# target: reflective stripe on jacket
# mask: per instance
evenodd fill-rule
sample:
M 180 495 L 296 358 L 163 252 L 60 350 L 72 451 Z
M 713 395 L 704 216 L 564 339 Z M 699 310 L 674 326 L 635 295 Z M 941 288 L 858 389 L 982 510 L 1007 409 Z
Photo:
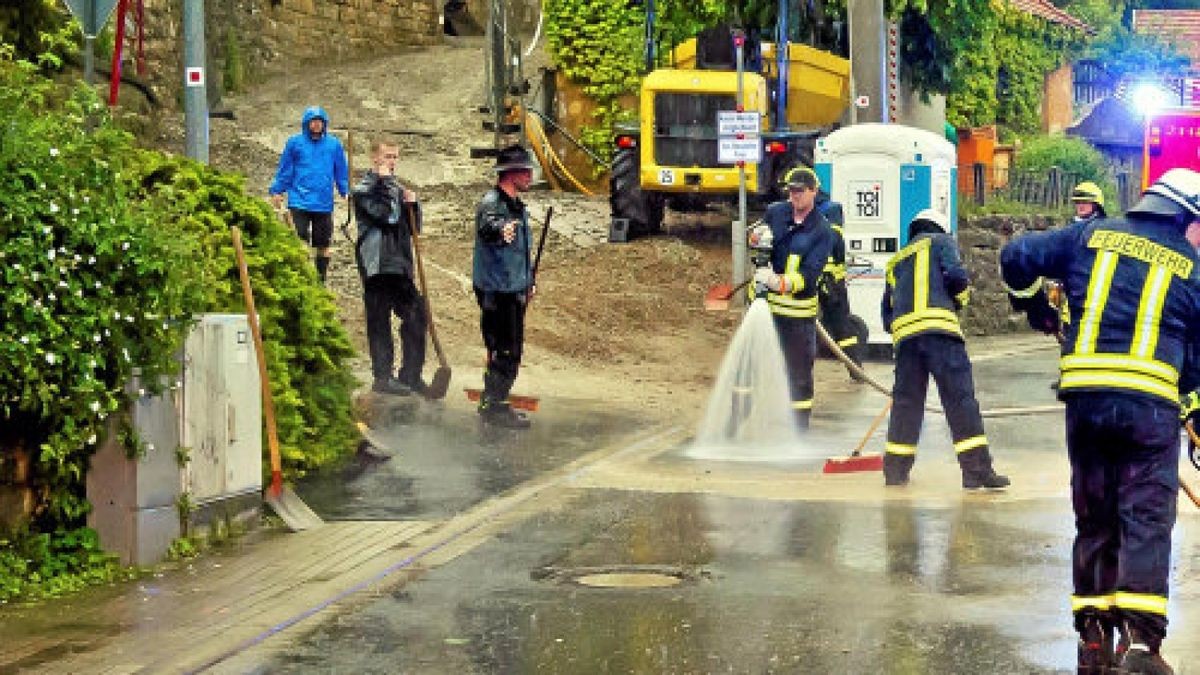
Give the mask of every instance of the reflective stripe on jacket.
M 960 261 L 955 241 L 947 234 L 921 234 L 889 260 L 886 267 L 886 285 L 881 308 L 883 326 L 892 334 L 894 345 L 913 335 L 925 332 L 937 332 L 963 338 L 956 311 L 959 307 L 966 304 L 969 282 L 968 276 Z
M 1009 243 L 1001 251 L 1001 266 L 1004 284 L 1014 293 L 1041 286 L 1043 276 L 1065 281 L 1071 323 L 1066 327 L 1060 394 L 1082 391 L 1119 391 L 1168 400 L 1178 406 L 1181 378 L 1195 383 L 1196 365 L 1188 351 L 1200 335 L 1200 260 L 1178 224 L 1160 219 L 1137 216 L 1126 219 L 1106 219 L 1083 226 L 1025 235 Z
M 771 227 L 774 244 L 771 259 L 772 270 L 787 280 L 789 292 L 785 293 L 768 292 L 766 298 L 773 314 L 797 318 L 814 318 L 817 314 L 817 281 L 829 256 L 833 243 L 833 234 L 827 222 L 816 208 L 812 209 L 799 225 L 793 221 L 793 206 L 787 200 L 770 204 L 762 220 Z

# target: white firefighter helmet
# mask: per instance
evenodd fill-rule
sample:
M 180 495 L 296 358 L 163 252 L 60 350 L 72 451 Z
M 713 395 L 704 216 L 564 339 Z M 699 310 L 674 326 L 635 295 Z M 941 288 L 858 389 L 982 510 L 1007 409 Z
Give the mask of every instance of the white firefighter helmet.
M 1190 216 L 1189 220 L 1200 220 L 1200 173 L 1189 169 L 1176 168 L 1167 171 L 1145 190 L 1142 197 L 1128 212 L 1168 216 L 1185 215 Z
M 948 219 L 945 214 L 940 211 L 935 209 L 927 208 L 917 213 L 913 218 L 910 224 L 910 227 L 919 221 L 923 221 L 934 225 L 944 233 L 949 232 L 950 227 Z

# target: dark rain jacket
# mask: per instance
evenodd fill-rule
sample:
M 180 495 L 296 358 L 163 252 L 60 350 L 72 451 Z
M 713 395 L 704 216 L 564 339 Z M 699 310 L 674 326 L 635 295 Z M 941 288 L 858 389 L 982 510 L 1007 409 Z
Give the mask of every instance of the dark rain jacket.
M 834 282 L 844 281 L 846 276 L 846 250 L 843 231 L 844 219 L 843 209 L 841 204 L 830 199 L 824 191 L 818 191 L 814 203 L 816 208 L 825 218 L 830 225 L 834 237 L 829 258 L 823 270 L 830 280 Z
M 413 278 L 412 240 L 410 227 L 415 225 L 417 233 L 421 232 L 421 213 L 419 204 L 406 204 L 402 202 L 403 188 L 393 177 L 382 177 L 369 170 L 355 186 L 352 193 L 357 226 L 356 257 L 360 274 L 364 280 L 380 274 L 396 274 Z M 410 224 L 409 215 L 410 205 L 413 210 L 416 222 Z
M 1181 389 L 1195 386 L 1198 365 L 1189 354 L 1189 345 L 1197 345 L 1200 334 L 1200 260 L 1179 226 L 1168 220 L 1138 215 L 1122 219 L 1103 219 L 1082 227 L 1071 227 L 1024 235 L 1007 244 L 1001 251 L 1001 269 L 1004 283 L 1015 297 L 1032 297 L 1041 287 L 1044 277 L 1064 280 L 1071 321 L 1066 330 L 1061 361 L 1060 396 L 1068 396 L 1073 392 L 1106 391 L 1165 400 L 1177 406 Z
M 349 191 L 348 167 L 344 150 L 340 140 L 328 133 L 329 117 L 321 107 L 313 106 L 305 110 L 302 117 L 301 132 L 289 138 L 281 154 L 276 174 L 268 192 L 272 195 L 286 193 L 289 208 L 330 214 L 334 208 L 333 192 L 335 185 L 339 195 L 345 197 Z M 325 121 L 325 130 L 316 140 L 308 133 L 308 123 L 317 117 Z
M 817 313 L 817 282 L 830 254 L 834 241 L 834 235 L 828 223 L 815 206 L 799 224 L 794 222 L 792 204 L 786 200 L 770 204 L 762 220 L 770 227 L 774 242 L 771 257 L 772 270 L 787 279 L 790 291 L 785 293 L 768 292 L 766 298 L 773 314 L 795 318 L 814 318 Z
M 969 296 L 969 277 L 960 260 L 956 242 L 949 234 L 920 233 L 889 260 L 886 267 L 886 285 L 881 304 L 881 315 L 883 326 L 892 336 L 894 345 L 913 335 L 930 332 L 963 337 L 956 310 L 965 305 Z
M 531 231 L 526 207 L 520 199 L 508 196 L 496 186 L 486 193 L 477 206 L 475 221 L 476 234 L 473 263 L 473 285 L 482 292 L 527 293 L 533 283 L 531 267 Z M 514 240 L 505 244 L 502 235 L 502 229 L 505 224 L 514 220 L 518 222 Z

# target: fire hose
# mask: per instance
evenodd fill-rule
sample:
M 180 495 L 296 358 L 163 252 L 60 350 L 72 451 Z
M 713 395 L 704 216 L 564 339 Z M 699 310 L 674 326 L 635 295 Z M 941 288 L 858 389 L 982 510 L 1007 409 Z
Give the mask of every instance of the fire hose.
M 866 382 L 873 388 L 890 399 L 892 398 L 890 390 L 873 378 L 846 354 L 818 320 L 815 321 L 817 333 L 822 341 L 840 362 L 848 368 L 852 374 Z M 1058 412 L 1062 410 L 1062 404 L 1050 404 L 1049 405 L 999 408 L 980 411 L 983 418 L 996 418 Z M 938 406 L 925 405 L 927 411 L 938 414 L 944 414 L 944 409 Z

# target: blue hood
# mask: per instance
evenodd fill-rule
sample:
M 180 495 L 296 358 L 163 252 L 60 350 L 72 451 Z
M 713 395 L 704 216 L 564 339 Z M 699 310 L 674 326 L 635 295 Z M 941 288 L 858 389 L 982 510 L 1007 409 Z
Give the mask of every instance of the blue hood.
M 325 110 L 319 106 L 309 106 L 304 110 L 301 125 L 301 133 L 310 137 L 308 133 L 308 125 L 311 120 L 317 118 L 321 119 L 324 123 L 324 128 L 322 132 L 322 137 L 328 132 L 329 122 L 329 118 Z

